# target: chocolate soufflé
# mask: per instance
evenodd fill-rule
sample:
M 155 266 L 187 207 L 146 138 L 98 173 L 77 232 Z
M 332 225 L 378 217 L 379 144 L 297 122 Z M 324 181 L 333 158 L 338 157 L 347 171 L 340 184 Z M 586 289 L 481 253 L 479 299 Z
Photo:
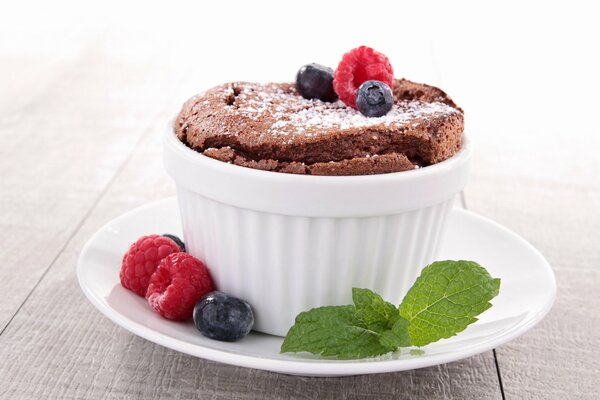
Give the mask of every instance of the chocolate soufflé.
M 218 86 L 192 98 L 185 103 L 175 123 L 176 136 L 189 147 L 208 157 L 240 166 L 275 172 L 312 175 L 367 175 L 405 171 L 428 166 L 450 158 L 462 147 L 464 123 L 463 111 L 440 89 L 402 79 L 396 79 L 393 86 L 394 104 L 388 115 L 370 119 L 338 100 L 332 103 L 305 99 L 298 94 L 293 83 L 270 83 L 266 84 L 235 82 Z

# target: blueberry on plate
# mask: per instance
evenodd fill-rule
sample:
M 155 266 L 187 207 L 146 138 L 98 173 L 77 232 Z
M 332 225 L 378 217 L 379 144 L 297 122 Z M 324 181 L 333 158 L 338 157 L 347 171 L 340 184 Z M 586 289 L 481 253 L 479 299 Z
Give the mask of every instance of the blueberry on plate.
M 318 99 L 327 102 L 332 102 L 336 101 L 338 97 L 333 88 L 333 70 L 320 64 L 313 63 L 302 66 L 296 75 L 296 89 L 301 96 L 307 99 Z
M 219 291 L 214 291 L 207 294 L 200 299 L 194 307 L 193 316 L 193 320 L 196 327 L 204 336 L 216 340 L 232 342 L 240 339 L 247 335 L 252 329 L 254 322 L 254 317 L 253 312 L 249 304 L 245 301 Z
M 184 242 L 178 237 L 174 235 L 170 234 L 164 234 L 161 236 L 166 237 L 172 240 L 181 248 L 183 252 L 186 252 L 186 248 Z
M 394 101 L 392 92 L 389 86 L 383 82 L 375 80 L 364 81 L 358 89 L 356 104 L 358 110 L 364 115 L 368 117 L 380 117 L 388 113 L 392 107 Z

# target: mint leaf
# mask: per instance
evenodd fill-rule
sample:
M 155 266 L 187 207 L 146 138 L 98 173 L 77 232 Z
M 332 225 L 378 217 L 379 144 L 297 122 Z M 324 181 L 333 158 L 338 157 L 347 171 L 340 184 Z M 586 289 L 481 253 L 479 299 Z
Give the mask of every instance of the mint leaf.
M 385 301 L 377 294 L 367 289 L 352 288 L 353 305 L 315 308 L 299 314 L 281 346 L 281 352 L 307 352 L 324 356 L 334 356 L 341 359 L 363 358 L 381 355 L 396 350 L 400 347 L 421 346 L 455 335 L 477 320 L 476 316 L 491 307 L 490 300 L 499 293 L 500 280 L 492 278 L 486 270 L 477 263 L 469 261 L 442 261 L 433 263 L 426 267 L 407 294 L 399 308 Z
M 381 333 L 380 342 L 383 346 L 387 346 L 396 348 L 401 347 L 407 347 L 411 346 L 411 341 L 409 331 L 410 322 L 402 317 L 398 317 L 396 321 L 390 330 L 385 331 Z
M 352 288 L 352 297 L 356 310 L 356 315 L 365 325 L 368 329 L 380 333 L 389 330 L 399 318 L 398 310 L 394 305 L 383 300 L 381 296 L 368 289 Z
M 299 314 L 296 318 L 294 326 L 289 330 L 281 347 L 281 352 L 308 352 L 316 355 L 329 356 L 336 356 L 341 359 L 363 358 L 381 355 L 396 349 L 392 347 L 383 345 L 379 341 L 380 334 L 369 329 L 357 316 L 355 306 L 334 306 L 315 308 Z
M 407 294 L 399 308 L 400 315 L 410 322 L 408 330 L 412 345 L 421 346 L 452 336 L 462 331 L 470 324 L 478 320 L 476 316 L 491 307 L 489 301 L 499 293 L 500 280 L 492 278 L 486 270 L 477 263 L 470 261 L 449 261 L 435 262 L 424 268 L 421 274 Z

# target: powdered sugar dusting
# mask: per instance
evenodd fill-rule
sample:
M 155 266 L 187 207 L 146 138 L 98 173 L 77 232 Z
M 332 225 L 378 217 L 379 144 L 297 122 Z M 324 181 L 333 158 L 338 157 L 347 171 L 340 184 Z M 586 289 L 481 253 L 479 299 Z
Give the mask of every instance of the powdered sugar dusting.
M 270 129 L 272 133 L 286 133 L 282 128 L 290 126 L 302 126 L 325 129 L 336 128 L 343 129 L 370 127 L 380 125 L 386 126 L 399 125 L 418 119 L 425 119 L 431 116 L 449 115 L 458 111 L 441 102 L 425 103 L 417 101 L 403 101 L 394 105 L 387 115 L 377 118 L 366 117 L 359 112 L 339 102 L 327 107 L 316 107 L 295 112 L 276 116 L 277 120 Z M 417 122 L 412 126 L 417 127 Z
M 339 101 L 332 103 L 328 103 L 317 100 L 308 100 L 297 95 L 292 87 L 286 88 L 271 84 L 262 85 L 256 84 L 238 84 L 235 91 L 230 86 L 224 89 L 224 96 L 235 96 L 235 107 L 230 111 L 254 119 L 269 119 L 274 121 L 266 133 L 273 136 L 317 136 L 334 128 L 342 130 L 380 126 L 385 129 L 403 125 L 412 128 L 416 128 L 424 121 L 433 117 L 441 117 L 459 113 L 458 110 L 440 101 L 426 102 L 415 100 L 406 100 L 397 102 L 387 115 L 378 118 L 366 117 L 356 110 Z

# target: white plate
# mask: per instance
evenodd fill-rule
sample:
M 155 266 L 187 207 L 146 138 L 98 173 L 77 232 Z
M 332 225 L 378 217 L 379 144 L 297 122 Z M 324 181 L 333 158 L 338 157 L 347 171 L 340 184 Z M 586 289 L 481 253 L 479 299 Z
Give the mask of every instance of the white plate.
M 488 269 L 491 275 L 502 279 L 499 296 L 493 300 L 493 307 L 483 313 L 478 321 L 456 336 L 425 346 L 422 354 L 411 354 L 408 349 L 381 358 L 358 360 L 324 360 L 307 355 L 279 354 L 282 338 L 253 332 L 241 341 L 233 343 L 215 341 L 204 337 L 196 330 L 191 322 L 183 323 L 168 321 L 151 311 L 144 299 L 121 287 L 119 283 L 119 272 L 122 253 L 140 236 L 153 233 L 181 233 L 179 212 L 176 198 L 169 198 L 133 210 L 110 222 L 93 235 L 82 250 L 78 262 L 77 272 L 80 285 L 88 299 L 105 315 L 114 322 L 133 333 L 163 346 L 198 357 L 234 365 L 290 374 L 313 376 L 338 376 L 401 371 L 447 363 L 490 350 L 524 333 L 541 320 L 552 306 L 556 291 L 555 280 L 552 270 L 541 254 L 521 237 L 494 222 L 468 211 L 454 209 L 449 218 L 447 236 L 439 259 L 465 259 L 477 261 Z

